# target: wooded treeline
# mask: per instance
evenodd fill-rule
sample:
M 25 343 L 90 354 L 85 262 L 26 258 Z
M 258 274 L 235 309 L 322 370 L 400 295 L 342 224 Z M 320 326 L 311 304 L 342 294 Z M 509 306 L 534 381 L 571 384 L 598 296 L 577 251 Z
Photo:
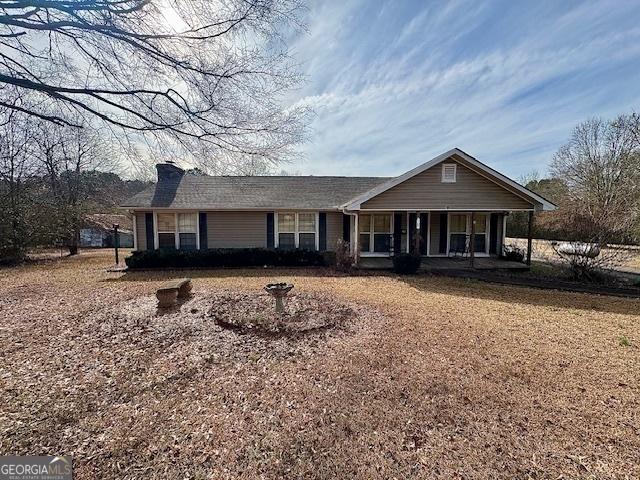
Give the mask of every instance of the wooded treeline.
M 594 118 L 579 124 L 574 130 L 567 144 L 563 145 L 554 156 L 551 165 L 549 178 L 539 179 L 535 174 L 524 180 L 525 186 L 558 205 L 557 211 L 537 213 L 533 232 L 534 238 L 556 240 L 578 241 L 600 244 L 640 244 L 640 115 L 634 114 L 622 115 L 612 120 Z M 526 211 L 511 214 L 507 223 L 507 236 L 526 237 L 528 221 Z
M 98 212 L 103 213 L 113 211 L 122 200 L 148 186 L 145 182 L 134 180 L 123 180 L 114 172 L 119 170 L 118 155 L 101 131 L 88 125 L 78 128 L 55 124 L 8 109 L 0 110 L 0 219 L 0 263 L 21 261 L 30 248 L 45 246 L 64 246 L 72 254 L 77 252 L 80 229 L 87 214 Z

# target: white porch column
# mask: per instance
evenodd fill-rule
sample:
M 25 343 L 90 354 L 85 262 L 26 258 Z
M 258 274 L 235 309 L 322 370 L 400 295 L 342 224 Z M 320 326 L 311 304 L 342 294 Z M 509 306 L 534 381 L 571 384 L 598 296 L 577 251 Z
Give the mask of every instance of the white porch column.
M 135 212 L 132 213 L 133 217 L 133 250 L 136 251 L 138 250 L 137 226 L 137 216 Z
M 356 258 L 357 263 L 357 259 L 358 255 L 357 256 L 359 245 L 358 247 L 359 235 L 359 227 L 358 220 L 359 216 L 357 212 L 354 217 L 354 232 L 352 244 L 353 246 L 353 253 Z

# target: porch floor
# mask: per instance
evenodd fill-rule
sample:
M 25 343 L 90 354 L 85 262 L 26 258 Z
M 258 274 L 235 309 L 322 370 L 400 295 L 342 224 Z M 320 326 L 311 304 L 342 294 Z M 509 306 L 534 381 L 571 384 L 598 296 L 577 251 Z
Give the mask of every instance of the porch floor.
M 475 268 L 471 267 L 469 258 L 451 257 L 423 257 L 420 269 L 422 271 L 468 270 L 501 270 L 524 271 L 530 270 L 528 266 L 522 263 L 505 260 L 497 257 L 487 257 L 475 258 Z M 367 269 L 391 269 L 393 265 L 391 258 L 385 257 L 361 257 L 359 261 L 359 267 Z

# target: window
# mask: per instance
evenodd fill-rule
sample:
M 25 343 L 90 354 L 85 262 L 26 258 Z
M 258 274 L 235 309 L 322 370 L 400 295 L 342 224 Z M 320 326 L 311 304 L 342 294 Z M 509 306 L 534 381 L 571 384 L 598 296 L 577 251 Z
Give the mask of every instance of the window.
M 475 224 L 474 235 L 474 252 L 478 252 L 482 253 L 486 252 L 487 242 L 487 220 L 488 215 L 484 214 L 475 214 L 474 217 Z
M 446 164 L 446 163 L 442 165 L 442 177 L 441 181 L 444 183 L 456 183 L 456 176 L 457 164 Z
M 197 249 L 197 229 L 198 215 L 195 213 L 186 213 L 182 214 L 178 214 L 179 249 L 193 250 Z
M 173 249 L 178 248 L 188 250 L 193 250 L 197 249 L 198 218 L 198 213 L 182 213 L 178 214 L 172 213 L 156 213 L 158 248 L 163 249 Z
M 295 249 L 295 213 L 278 213 L 278 247 L 285 249 Z
M 471 230 L 471 214 L 451 214 L 449 217 L 449 252 L 454 253 L 469 253 L 470 249 L 469 245 Z M 480 214 L 476 213 L 473 216 L 475 222 L 474 233 L 474 252 L 479 253 L 487 253 L 487 240 L 488 222 L 489 216 L 486 214 Z
M 158 248 L 163 249 L 176 249 L 175 226 L 175 214 L 171 213 L 167 214 L 163 213 L 158 213 L 156 219 L 157 217 L 158 244 Z
M 278 248 L 291 249 L 297 248 L 315 250 L 316 244 L 317 213 L 278 213 Z
M 298 244 L 301 249 L 315 250 L 316 246 L 316 213 L 300 213 L 298 216 L 298 230 L 299 240 Z
M 450 236 L 449 251 L 452 253 L 465 253 L 467 250 L 467 214 L 451 214 L 449 218 L 449 228 Z
M 371 215 L 360 215 L 358 219 L 359 231 L 359 238 L 360 250 L 363 252 L 371 252 Z
M 386 214 L 384 215 L 374 215 L 374 252 L 389 252 L 391 243 L 391 215 Z
M 391 245 L 391 214 L 375 214 L 371 215 L 361 215 L 358 217 L 360 252 L 389 253 Z

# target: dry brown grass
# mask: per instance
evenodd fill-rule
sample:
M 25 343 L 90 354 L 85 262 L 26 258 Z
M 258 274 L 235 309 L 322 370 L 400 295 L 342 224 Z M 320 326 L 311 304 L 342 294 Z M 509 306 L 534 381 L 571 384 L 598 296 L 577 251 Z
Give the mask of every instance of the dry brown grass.
M 385 316 L 353 333 L 336 338 L 318 352 L 269 355 L 269 349 L 239 354 L 219 336 L 234 333 L 209 331 L 188 321 L 172 326 L 158 317 L 145 328 L 112 315 L 112 309 L 147 301 L 156 286 L 173 273 L 108 274 L 105 269 L 112 259 L 106 253 L 92 252 L 75 258 L 0 271 L 0 451 L 4 454 L 72 454 L 77 478 L 410 478 L 640 478 L 640 301 L 508 287 L 445 278 L 377 276 L 331 276 L 321 271 L 292 270 L 192 271 L 195 292 L 240 288 L 257 290 L 270 280 L 292 281 L 297 289 L 373 306 Z

